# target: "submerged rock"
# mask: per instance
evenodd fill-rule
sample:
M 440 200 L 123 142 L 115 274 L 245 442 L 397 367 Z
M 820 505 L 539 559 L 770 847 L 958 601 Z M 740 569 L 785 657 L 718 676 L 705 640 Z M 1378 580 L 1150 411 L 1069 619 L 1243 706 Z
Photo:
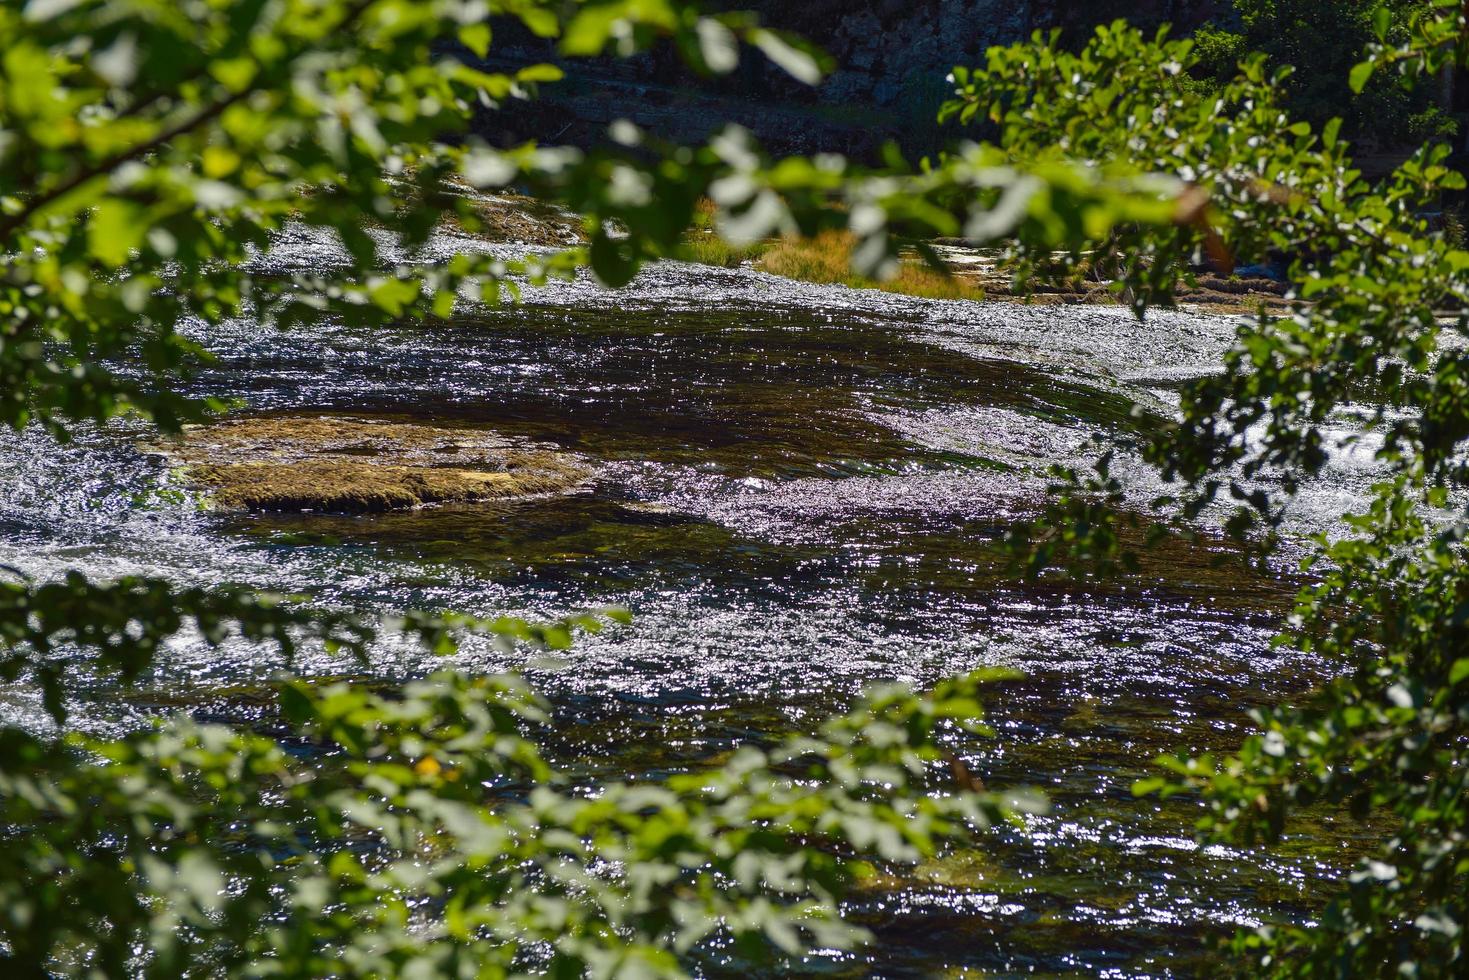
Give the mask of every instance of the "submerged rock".
M 439 503 L 464 503 L 569 491 L 588 480 L 592 470 L 580 459 L 564 452 L 524 446 L 489 431 L 445 428 L 419 424 L 329 417 L 281 417 L 242 418 L 189 429 L 175 440 L 143 446 L 144 451 L 164 455 L 179 465 L 184 478 L 209 491 L 215 505 L 226 509 L 373 512 Z

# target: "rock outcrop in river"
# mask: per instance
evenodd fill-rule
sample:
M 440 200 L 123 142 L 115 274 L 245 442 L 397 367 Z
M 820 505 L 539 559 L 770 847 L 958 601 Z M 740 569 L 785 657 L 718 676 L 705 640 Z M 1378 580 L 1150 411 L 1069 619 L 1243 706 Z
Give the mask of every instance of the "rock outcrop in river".
M 444 428 L 420 424 L 325 417 L 256 417 L 189 429 L 175 441 L 144 446 L 145 451 L 161 454 L 179 464 L 185 479 L 207 490 L 214 505 L 225 509 L 374 512 L 439 503 L 467 503 L 566 491 L 586 482 L 591 469 L 572 455 L 515 443 L 487 430 Z

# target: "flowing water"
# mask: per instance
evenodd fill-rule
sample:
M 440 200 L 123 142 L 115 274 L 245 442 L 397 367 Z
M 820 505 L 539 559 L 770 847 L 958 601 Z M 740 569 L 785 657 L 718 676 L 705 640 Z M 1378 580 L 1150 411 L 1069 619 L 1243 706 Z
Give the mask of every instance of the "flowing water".
M 239 582 L 363 610 L 438 608 L 542 617 L 615 603 L 633 610 L 635 623 L 585 640 L 555 660 L 470 641 L 453 663 L 474 670 L 524 669 L 557 706 L 568 760 L 593 772 L 653 774 L 707 762 L 739 741 L 802 728 L 873 680 L 925 681 L 988 664 L 1022 669 L 1027 679 L 997 688 L 988 700 L 998 739 L 971 747 L 968 758 L 991 786 L 1035 785 L 1051 796 L 1053 812 L 898 879 L 875 881 L 852 908 L 878 935 L 871 950 L 810 965 L 833 974 L 924 975 L 961 970 L 1125 975 L 1209 973 L 1209 943 L 1241 923 L 1309 916 L 1358 847 L 1357 828 L 1318 819 L 1269 852 L 1196 847 L 1188 830 L 1197 804 L 1133 800 L 1130 786 L 1160 751 L 1229 747 L 1241 735 L 1246 708 L 1300 695 L 1332 668 L 1268 644 L 1297 583 L 1249 571 L 1221 546 L 1170 544 L 1148 553 L 1138 574 L 1117 585 L 1022 584 L 1007 574 L 996 544 L 1010 524 L 1036 512 L 1051 462 L 1086 463 L 1090 436 L 1145 428 L 1170 411 L 1179 383 L 1216 365 L 1235 328 L 1228 318 L 1165 312 L 1139 324 L 1121 309 L 934 302 L 669 262 L 615 293 L 582 281 L 531 291 L 526 303 L 384 332 L 331 321 L 289 334 L 248 324 L 200 336 L 219 359 L 187 384 L 191 393 L 236 398 L 251 412 L 308 412 L 482 426 L 581 454 L 597 466 L 596 482 L 573 496 L 365 516 L 220 514 L 201 509 L 161 462 L 136 451 L 143 425 L 121 422 L 59 446 L 37 433 L 0 435 L 0 561 L 44 578 L 75 568 L 95 576 L 142 573 L 189 583 Z M 162 710 L 247 719 L 278 659 L 242 644 L 215 650 L 181 638 L 138 692 L 116 692 L 100 681 L 76 695 L 79 725 L 116 731 Z M 1371 483 L 1371 460 L 1360 449 L 1304 494 L 1292 520 L 1296 533 L 1332 528 Z M 383 642 L 368 669 L 386 678 L 418 674 L 439 663 L 406 643 Z M 0 693 L 0 718 L 41 725 L 36 694 L 21 686 Z M 282 242 L 270 263 L 318 263 L 331 247 L 304 235 Z M 322 654 L 307 654 L 295 669 L 318 675 L 361 669 Z M 1120 468 L 1140 500 L 1159 490 L 1146 470 L 1124 460 Z

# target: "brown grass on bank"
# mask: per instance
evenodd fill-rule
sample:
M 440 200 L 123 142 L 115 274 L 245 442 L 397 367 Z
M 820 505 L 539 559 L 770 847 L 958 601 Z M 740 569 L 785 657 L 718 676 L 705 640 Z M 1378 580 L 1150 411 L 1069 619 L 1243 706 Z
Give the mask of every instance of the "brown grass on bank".
M 784 277 L 808 282 L 842 284 L 857 288 L 870 288 L 925 298 L 979 300 L 986 298 L 983 288 L 958 276 L 937 271 L 916 257 L 904 257 L 894 278 L 880 281 L 856 275 L 851 271 L 851 257 L 856 241 L 852 233 L 845 231 L 827 231 L 809 239 L 787 239 L 770 246 L 758 259 L 757 268 Z
M 926 298 L 981 300 L 985 298 L 985 290 L 974 281 L 935 270 L 917 257 L 903 258 L 895 276 L 885 282 L 856 275 L 851 271 L 851 257 L 856 237 L 848 231 L 827 231 L 809 239 L 790 239 L 739 246 L 726 243 L 714 232 L 715 203 L 702 197 L 696 206 L 691 229 L 676 255 L 679 259 L 700 264 L 733 268 L 750 262 L 759 270 L 795 280 L 823 284 L 842 284 L 857 288 L 870 288 Z
M 877 281 L 852 274 L 850 263 L 856 238 L 848 231 L 828 231 L 811 238 L 760 242 L 749 246 L 730 246 L 714 233 L 715 204 L 702 198 L 695 211 L 693 227 L 676 257 L 701 264 L 728 267 L 750 264 L 756 269 L 800 281 L 876 289 L 934 299 L 995 300 L 1043 305 L 1080 303 L 1116 306 L 1120 299 L 1104 282 L 1090 281 L 1082 274 L 1062 286 L 1036 282 L 1029 289 L 1017 287 L 1002 266 L 981 264 L 971 269 L 946 275 L 911 254 L 902 260 L 896 275 L 888 281 Z M 1210 312 L 1233 315 L 1258 313 L 1261 309 L 1278 312 L 1286 308 L 1286 284 L 1265 280 L 1203 276 L 1194 287 L 1180 284 L 1176 294 L 1181 305 Z
M 734 268 L 759 258 L 769 246 L 767 242 L 759 242 L 747 245 L 733 245 L 720 238 L 714 231 L 714 221 L 717 207 L 709 198 L 700 198 L 696 203 L 691 226 L 674 257 L 686 262 L 728 268 Z
M 695 231 L 689 234 L 680 245 L 674 256 L 680 260 L 697 264 L 729 268 L 736 268 L 747 262 L 758 260 L 770 246 L 763 242 L 740 246 L 732 245 L 710 232 Z

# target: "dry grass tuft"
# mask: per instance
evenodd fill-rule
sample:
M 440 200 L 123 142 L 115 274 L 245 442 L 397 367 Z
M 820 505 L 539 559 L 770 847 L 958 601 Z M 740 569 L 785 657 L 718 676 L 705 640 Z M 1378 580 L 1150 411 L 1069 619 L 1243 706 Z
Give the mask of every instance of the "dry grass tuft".
M 742 246 L 730 245 L 713 232 L 717 207 L 710 198 L 700 198 L 696 203 L 691 227 L 674 257 L 687 262 L 729 268 L 734 268 L 759 258 L 770 246 L 765 241 Z
M 675 256 L 682 261 L 727 268 L 734 268 L 760 258 L 770 246 L 763 242 L 741 246 L 731 245 L 712 233 L 694 231 L 682 242 Z
M 806 282 L 843 284 L 857 288 L 871 288 L 925 298 L 983 300 L 986 292 L 980 286 L 957 276 L 936 271 L 918 258 L 903 258 L 896 275 L 889 280 L 879 281 L 855 275 L 851 270 L 851 257 L 856 239 L 849 231 L 827 231 L 809 239 L 788 239 L 771 246 L 759 259 L 757 267 L 770 273 Z

